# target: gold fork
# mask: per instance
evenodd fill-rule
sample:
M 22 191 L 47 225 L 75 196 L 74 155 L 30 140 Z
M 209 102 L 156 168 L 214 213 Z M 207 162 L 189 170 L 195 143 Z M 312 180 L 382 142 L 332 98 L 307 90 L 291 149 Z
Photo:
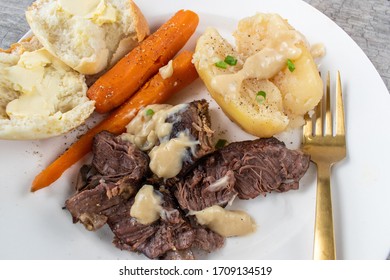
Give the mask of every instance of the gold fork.
M 336 126 L 334 130 L 331 106 L 330 85 L 330 75 L 328 71 L 326 85 L 326 93 L 316 108 L 315 113 L 312 117 L 306 116 L 306 124 L 303 129 L 303 151 L 307 153 L 311 156 L 311 160 L 317 165 L 317 184 L 316 207 L 315 232 L 314 241 L 314 250 L 313 259 L 327 259 L 329 260 L 336 259 L 336 254 L 334 234 L 331 193 L 330 178 L 332 165 L 346 157 L 346 146 L 344 120 L 344 110 L 343 106 L 341 80 L 339 71 L 337 74 L 335 107 L 335 115 L 334 115 Z

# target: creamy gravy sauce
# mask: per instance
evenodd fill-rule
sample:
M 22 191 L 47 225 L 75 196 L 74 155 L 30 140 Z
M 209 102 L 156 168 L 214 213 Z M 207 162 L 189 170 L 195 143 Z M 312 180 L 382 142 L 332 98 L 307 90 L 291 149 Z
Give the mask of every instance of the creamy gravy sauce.
M 264 48 L 247 58 L 241 70 L 237 71 L 236 73 L 219 75 L 214 77 L 212 81 L 212 86 L 215 90 L 224 94 L 226 98 L 238 96 L 242 82 L 246 79 L 252 78 L 263 79 L 268 79 L 274 76 L 285 67 L 287 59 L 295 60 L 301 55 L 301 50 L 296 44 L 305 40 L 303 37 L 298 31 L 290 29 L 289 27 L 281 17 L 277 16 L 268 17 L 268 36 L 263 39 L 264 43 Z
M 186 108 L 187 104 L 181 104 L 176 106 L 166 105 L 150 105 L 141 110 L 133 120 L 127 127 L 127 132 L 122 135 L 123 138 L 133 143 L 142 150 L 149 151 L 150 162 L 149 166 L 154 174 L 165 179 L 174 177 L 181 171 L 182 167 L 183 161 L 188 154 L 189 149 L 193 154 L 199 141 L 192 139 L 188 131 L 181 131 L 175 138 L 169 139 L 172 129 L 172 123 L 166 123 L 166 119 L 171 115 L 177 113 Z M 256 225 L 252 218 L 244 211 L 232 210 L 227 210 L 217 205 L 199 211 L 191 211 L 189 215 L 195 215 L 198 222 L 224 237 L 245 235 L 255 231 Z M 130 210 L 130 215 L 138 220 L 138 222 L 144 224 L 151 224 L 168 213 L 164 213 L 162 206 L 162 197 L 155 191 L 151 185 L 144 185 L 138 192 L 135 198 L 135 202 Z M 225 188 L 229 183 L 229 176 L 224 176 L 209 186 L 211 190 L 216 191 Z
M 181 104 L 174 106 L 163 104 L 157 104 L 148 106 L 141 110 L 133 120 L 128 124 L 126 133 L 122 134 L 122 138 L 135 144 L 139 149 L 149 152 L 150 162 L 149 166 L 154 174 L 161 178 L 167 179 L 176 176 L 181 170 L 183 161 L 187 155 L 189 149 L 194 153 L 196 145 L 200 142 L 192 139 L 188 131 L 182 131 L 174 138 L 168 139 L 172 131 L 173 124 L 165 121 L 171 115 L 179 113 L 187 108 L 188 104 Z M 181 121 L 179 116 L 176 121 Z
M 144 151 L 147 151 L 151 149 L 160 141 L 160 142 L 166 137 L 170 135 L 173 123 L 167 123 L 166 120 L 170 115 L 177 113 L 186 108 L 189 104 L 181 104 L 174 106 L 166 104 L 154 104 L 146 107 L 139 111 L 135 118 L 126 126 L 126 133 L 122 134 L 122 138 L 133 143 L 140 149 Z
M 130 210 L 130 215 L 135 218 L 136 218 L 138 222 L 145 225 L 150 224 L 154 222 L 160 218 L 160 214 L 162 210 L 161 203 L 162 205 L 162 199 L 160 195 L 155 192 L 153 186 L 149 185 L 144 185 L 138 192 L 135 197 L 135 201 Z
M 184 159 L 187 154 L 187 147 L 194 151 L 196 145 L 200 143 L 189 138 L 188 133 L 181 132 L 178 137 L 170 139 L 169 141 L 161 143 L 160 145 L 154 147 L 149 154 L 150 160 L 149 166 L 154 174 L 155 174 L 161 178 L 171 178 L 175 176 L 179 173 L 182 168 L 182 164 Z
M 217 233 L 225 237 L 238 236 L 246 235 L 255 231 L 256 229 L 256 225 L 254 221 L 246 212 L 237 210 L 227 210 L 217 205 L 215 205 L 199 211 L 191 211 L 190 214 L 196 216 L 198 223 L 207 227 Z
M 174 61 L 170 60 L 167 65 L 164 66 L 159 69 L 159 72 L 162 78 L 165 79 L 170 78 L 173 74 L 174 69 L 173 68 L 173 62 Z

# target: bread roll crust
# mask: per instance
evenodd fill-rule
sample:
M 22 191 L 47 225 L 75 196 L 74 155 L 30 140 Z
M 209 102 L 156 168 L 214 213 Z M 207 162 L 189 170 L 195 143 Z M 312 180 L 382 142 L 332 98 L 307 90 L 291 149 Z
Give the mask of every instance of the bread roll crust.
M 130 4 L 131 8 L 130 11 L 132 12 L 132 16 L 134 20 L 134 24 L 138 42 L 140 42 L 147 37 L 150 33 L 149 25 L 141 10 L 139 8 L 134 2 L 130 0 Z

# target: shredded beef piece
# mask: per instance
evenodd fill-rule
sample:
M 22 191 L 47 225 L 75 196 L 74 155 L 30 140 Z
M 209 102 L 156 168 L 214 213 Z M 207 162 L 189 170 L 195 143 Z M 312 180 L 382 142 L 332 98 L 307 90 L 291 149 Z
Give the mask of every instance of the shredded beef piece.
M 224 238 L 209 230 L 193 227 L 189 221 L 181 214 L 180 210 L 175 209 L 174 201 L 170 193 L 163 189 L 162 192 L 164 198 L 162 206 L 164 212 L 174 213 L 167 219 L 161 219 L 149 225 L 144 225 L 140 223 L 134 218 L 130 216 L 130 209 L 134 202 L 134 199 L 130 199 L 126 202 L 116 205 L 103 213 L 108 217 L 107 223 L 115 235 L 114 243 L 119 249 L 142 253 L 149 258 L 153 259 L 162 258 L 166 258 L 169 252 L 178 250 L 181 251 L 189 250 L 194 247 L 197 247 L 208 251 L 215 250 L 222 247 L 224 243 Z
M 172 130 L 168 138 L 169 139 L 177 138 L 181 132 L 186 132 L 189 134 L 190 138 L 199 142 L 192 151 L 189 147 L 185 159 L 184 157 L 182 168 L 179 174 L 174 177 L 164 181 L 156 176 L 149 178 L 149 182 L 154 183 L 162 183 L 171 186 L 182 176 L 189 170 L 196 161 L 205 155 L 214 151 L 213 138 L 214 131 L 211 130 L 210 117 L 208 111 L 208 105 L 207 101 L 202 99 L 202 100 L 190 102 L 184 111 L 182 110 L 170 116 L 165 121 L 172 124 Z
M 167 252 L 162 258 L 162 259 L 167 260 L 194 260 L 195 258 L 195 257 L 192 251 L 188 249 L 184 250 L 177 250 L 173 251 L 173 250 Z
M 166 181 L 150 173 L 148 155 L 136 148 L 136 146 L 108 132 L 102 132 L 95 136 L 93 146 L 93 159 L 91 164 L 83 166 L 80 171 L 75 194 L 66 201 L 66 207 L 72 215 L 74 223 L 81 222 L 89 230 L 95 230 L 107 223 L 114 235 L 113 243 L 120 249 L 143 254 L 152 259 L 194 259 L 193 250 L 198 249 L 208 252 L 214 251 L 224 246 L 225 238 L 218 234 L 198 224 L 194 216 L 185 214 L 192 210 L 197 211 L 215 205 L 225 206 L 235 198 L 250 199 L 273 191 L 282 192 L 298 188 L 299 181 L 309 167 L 309 157 L 300 152 L 287 149 L 283 143 L 274 138 L 237 142 L 215 151 L 212 142 L 213 132 L 210 128 L 210 121 L 207 102 L 202 100 L 189 103 L 186 109 L 168 117 L 167 121 L 174 125 L 169 138 L 176 138 L 182 131 L 187 131 L 192 138 L 200 141 L 193 152 L 188 148 L 188 155 L 183 162 L 183 168 L 177 176 Z M 147 225 L 142 224 L 129 214 L 138 190 L 145 182 L 157 186 L 162 198 L 160 217 L 157 221 Z
M 177 137 L 179 133 L 187 130 L 191 136 L 199 141 L 192 159 L 184 163 L 191 165 L 192 162 L 201 157 L 213 151 L 214 150 L 213 141 L 213 136 L 214 132 L 210 129 L 211 125 L 208 110 L 208 104 L 206 100 L 202 99 L 202 100 L 190 102 L 186 110 L 183 111 L 178 114 L 175 114 L 167 118 L 167 122 L 173 123 L 172 130 L 169 139 Z M 186 167 L 184 165 L 184 170 Z
M 293 189 L 297 189 L 299 185 L 299 181 L 305 173 L 309 166 L 310 158 L 300 151 L 291 150 L 285 147 L 284 143 L 274 138 L 249 141 L 235 142 L 202 158 L 186 176 L 181 181 L 177 183 L 177 189 L 175 195 L 182 209 L 198 211 L 216 204 L 224 206 L 237 195 L 241 199 L 250 199 L 267 193 L 272 191 L 283 192 Z
M 95 230 L 106 224 L 107 218 L 102 212 L 107 209 L 116 205 L 134 195 L 139 187 L 141 182 L 148 172 L 148 165 L 149 159 L 147 155 L 138 149 L 131 143 L 123 141 L 118 137 L 108 132 L 104 131 L 95 136 L 93 144 L 93 155 L 92 165 L 86 165 L 81 168 L 77 186 L 76 187 L 77 192 L 64 203 L 66 207 L 72 215 L 74 223 L 80 221 L 89 230 Z M 119 173 L 114 173 L 116 169 Z
M 119 204 L 123 200 L 135 194 L 137 189 L 129 184 L 128 188 L 121 189 L 114 183 L 107 183 L 102 182 L 99 185 L 92 189 L 87 189 L 72 196 L 65 203 L 66 207 L 72 215 L 74 224 L 79 221 L 89 230 L 96 230 L 104 225 L 108 218 L 103 212 L 107 209 Z
M 104 131 L 96 135 L 94 139 L 93 152 L 94 156 L 92 162 L 93 167 L 102 175 L 113 180 L 131 175 L 134 180 L 140 180 L 145 176 L 148 169 L 149 159 L 147 155 L 130 142 L 124 140 L 120 137 L 116 137 L 108 132 Z

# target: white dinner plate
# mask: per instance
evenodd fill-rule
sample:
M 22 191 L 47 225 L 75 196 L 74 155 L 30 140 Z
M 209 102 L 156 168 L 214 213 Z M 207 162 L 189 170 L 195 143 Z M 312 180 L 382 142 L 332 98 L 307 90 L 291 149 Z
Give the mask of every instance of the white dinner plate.
M 390 95 L 375 68 L 363 52 L 351 38 L 331 20 L 305 2 L 296 0 L 283 1 L 249 0 L 245 1 L 229 0 L 209 1 L 205 0 L 189 1 L 171 0 L 153 1 L 136 1 L 154 30 L 179 9 L 190 9 L 199 14 L 200 22 L 196 33 L 185 48 L 193 49 L 197 37 L 209 26 L 214 26 L 229 40 L 238 20 L 258 12 L 278 13 L 289 20 L 290 24 L 303 33 L 310 43 L 324 43 L 327 55 L 319 61 L 320 71 L 329 71 L 335 76 L 337 69 L 341 72 L 344 90 L 348 153 L 345 160 L 334 166 L 332 178 L 332 186 L 337 254 L 339 259 L 385 259 L 390 251 L 390 188 L 388 174 L 390 151 Z M 0 259 L 138 259 L 142 256 L 115 248 L 112 244 L 112 234 L 107 227 L 95 232 L 87 232 L 81 224 L 73 224 L 70 214 L 63 208 L 64 202 L 73 192 L 72 188 L 81 162 L 72 167 L 57 181 L 48 188 L 31 194 L 30 186 L 34 177 L 68 147 L 88 126 L 83 126 L 70 134 L 40 141 L 0 141 L 1 164 L 0 213 Z M 312 164 L 297 190 L 281 194 L 272 194 L 249 201 L 236 201 L 231 208 L 244 209 L 253 216 L 258 226 L 257 231 L 249 236 L 227 239 L 226 245 L 221 249 L 204 257 L 211 259 L 312 259 L 316 183 L 315 168 Z M 203 97 L 211 102 L 212 121 L 220 136 L 232 141 L 253 138 L 228 120 L 212 101 L 202 83 L 198 80 L 183 92 L 179 93 L 171 103 L 194 100 Z M 300 140 L 295 133 L 286 133 L 282 138 L 290 148 L 299 147 Z M 95 124 L 91 119 L 89 125 Z

